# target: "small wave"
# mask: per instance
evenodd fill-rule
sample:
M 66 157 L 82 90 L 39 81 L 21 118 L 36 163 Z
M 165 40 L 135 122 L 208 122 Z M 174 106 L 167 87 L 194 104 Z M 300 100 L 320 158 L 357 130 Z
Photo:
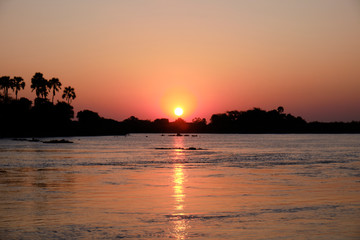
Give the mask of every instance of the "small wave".
M 314 211 L 323 210 L 336 209 L 342 207 L 339 205 L 322 205 L 318 206 L 308 206 L 292 208 L 280 208 L 266 209 L 262 209 L 256 212 L 243 212 L 239 213 L 233 212 L 213 214 L 212 215 L 202 214 L 169 214 L 164 216 L 172 221 L 185 220 L 193 220 L 208 221 L 217 220 L 221 221 L 222 219 L 235 218 L 242 218 L 255 217 L 263 214 L 274 213 L 272 214 L 283 213 L 293 213 L 305 211 Z
M 174 221 L 175 220 L 183 219 L 188 220 L 196 220 L 194 219 L 201 220 L 219 220 L 227 218 L 233 218 L 246 217 L 259 215 L 261 213 L 252 212 L 250 213 L 221 213 L 214 215 L 207 215 L 187 214 L 169 214 L 164 216 Z
M 309 206 L 305 207 L 287 208 L 268 209 L 263 209 L 261 210 L 265 213 L 291 213 L 305 211 L 314 211 L 326 209 L 335 209 L 340 207 L 340 205 L 321 205 L 319 206 Z

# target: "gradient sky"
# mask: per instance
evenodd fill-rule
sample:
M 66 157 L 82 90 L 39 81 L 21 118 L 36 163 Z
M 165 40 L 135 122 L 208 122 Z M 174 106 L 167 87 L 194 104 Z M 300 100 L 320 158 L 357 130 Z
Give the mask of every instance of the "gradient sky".
M 64 85 L 74 87 L 78 97 L 73 103 L 76 111 L 88 109 L 98 112 L 101 116 L 121 120 L 133 115 L 141 119 L 168 118 L 173 121 L 176 117 L 172 112 L 175 107 L 182 106 L 185 112 L 183 119 L 190 121 L 195 117 L 209 118 L 213 113 L 220 113 L 231 110 L 247 110 L 256 106 L 269 111 L 283 105 L 285 112 L 304 117 L 308 121 L 360 121 L 360 0 L 303 0 L 299 1 L 277 0 L 272 1 L 208 0 L 127 0 L 120 1 L 70 0 L 55 1 L 42 0 L 0 0 L 0 75 L 23 76 L 28 86 L 18 94 L 34 100 L 35 93 L 30 90 L 31 78 L 35 72 L 42 72 L 47 79 L 57 76 Z

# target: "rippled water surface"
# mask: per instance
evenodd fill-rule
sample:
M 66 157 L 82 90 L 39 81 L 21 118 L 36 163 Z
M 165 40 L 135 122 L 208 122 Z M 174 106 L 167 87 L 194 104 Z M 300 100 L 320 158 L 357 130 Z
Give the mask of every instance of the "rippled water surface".
M 0 139 L 0 239 L 115 239 L 122 238 L 145 239 L 354 239 L 360 239 L 360 135 L 239 135 L 205 134 L 181 137 L 156 134 L 134 134 L 129 136 L 85 137 L 68 138 L 74 144 L 47 144 L 39 142 L 15 141 L 8 139 Z

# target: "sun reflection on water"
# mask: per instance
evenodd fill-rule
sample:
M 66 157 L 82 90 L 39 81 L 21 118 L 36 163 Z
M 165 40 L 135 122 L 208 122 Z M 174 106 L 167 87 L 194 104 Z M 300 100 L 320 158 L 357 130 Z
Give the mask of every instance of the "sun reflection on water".
M 186 194 L 184 188 L 185 178 L 183 161 L 185 156 L 183 150 L 178 149 L 174 151 L 174 162 L 173 173 L 173 191 L 174 205 L 174 209 L 172 221 L 172 235 L 177 239 L 187 239 L 187 233 L 189 226 L 188 220 L 185 219 L 181 216 L 184 216 L 185 200 Z M 175 137 L 174 140 L 174 148 L 184 148 L 183 137 Z
M 176 202 L 175 206 L 176 210 L 178 210 L 182 211 L 183 209 L 183 205 L 185 196 L 183 187 L 184 179 L 183 167 L 182 164 L 175 164 L 174 169 L 174 181 L 173 179 L 174 185 L 173 187 L 174 191 L 174 197 Z

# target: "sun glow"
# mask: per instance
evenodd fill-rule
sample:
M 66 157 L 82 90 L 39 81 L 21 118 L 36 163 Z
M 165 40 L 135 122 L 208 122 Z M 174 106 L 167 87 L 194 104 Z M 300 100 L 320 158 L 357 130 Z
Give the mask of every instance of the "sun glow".
M 161 106 L 162 110 L 166 117 L 173 119 L 173 116 L 177 118 L 181 116 L 182 119 L 190 121 L 194 117 L 193 115 L 197 106 L 197 101 L 195 95 L 190 91 L 180 86 L 181 87 L 176 87 L 164 90 L 164 94 L 161 99 Z M 182 113 L 181 115 L 177 114 L 177 111 L 181 111 L 174 108 L 180 108 Z
M 179 107 L 177 107 L 174 111 L 175 115 L 179 116 L 180 117 L 183 113 L 183 109 Z

